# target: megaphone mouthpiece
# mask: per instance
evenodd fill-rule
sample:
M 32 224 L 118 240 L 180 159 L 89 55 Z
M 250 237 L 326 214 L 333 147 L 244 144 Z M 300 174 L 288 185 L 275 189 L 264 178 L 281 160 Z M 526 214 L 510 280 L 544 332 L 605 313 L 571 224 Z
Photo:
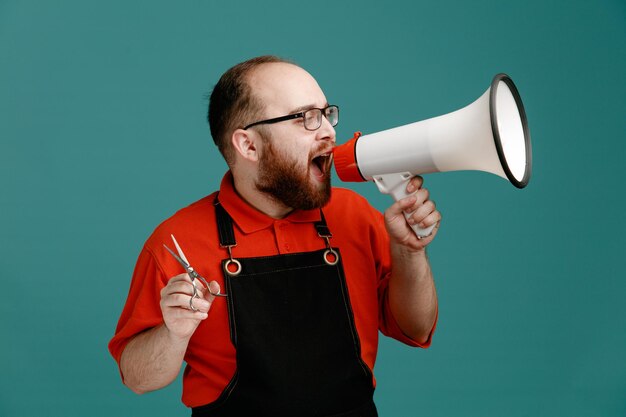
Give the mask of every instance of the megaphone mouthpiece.
M 333 155 L 336 171 L 340 179 L 345 182 L 359 182 L 368 181 L 360 173 L 356 159 L 356 142 L 362 134 L 358 131 L 354 133 L 353 138 L 343 145 L 337 146 L 333 149 Z

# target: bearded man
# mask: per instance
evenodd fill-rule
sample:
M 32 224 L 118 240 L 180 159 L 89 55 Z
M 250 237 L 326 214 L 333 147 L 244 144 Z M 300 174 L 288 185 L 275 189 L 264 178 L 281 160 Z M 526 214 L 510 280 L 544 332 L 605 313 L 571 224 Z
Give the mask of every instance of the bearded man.
M 184 361 L 183 400 L 195 416 L 375 416 L 373 371 L 378 345 L 378 331 L 410 346 L 429 347 L 437 316 L 437 296 L 425 249 L 437 234 L 437 226 L 430 237 L 418 239 L 409 224 L 438 225 L 441 217 L 418 176 L 406 186 L 410 196 L 391 205 L 383 216 L 353 191 L 330 187 L 330 172 L 339 108 L 329 103 L 315 79 L 301 67 L 276 57 L 263 56 L 239 64 L 225 72 L 211 93 L 208 116 L 212 136 L 229 167 L 216 192 L 184 208 L 158 226 L 141 251 L 131 283 L 129 294 L 109 349 L 119 365 L 124 383 L 137 394 L 163 388 L 177 377 Z M 165 249 L 173 234 L 196 271 L 210 282 L 206 285 L 182 272 L 180 265 Z M 403 212 L 412 213 L 406 221 Z

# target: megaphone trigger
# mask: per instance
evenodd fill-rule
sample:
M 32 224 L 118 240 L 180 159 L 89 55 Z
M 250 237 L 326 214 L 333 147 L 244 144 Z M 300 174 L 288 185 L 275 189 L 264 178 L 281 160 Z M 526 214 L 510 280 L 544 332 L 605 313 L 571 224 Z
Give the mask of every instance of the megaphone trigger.
M 407 193 L 406 189 L 409 182 L 414 176 L 411 172 L 404 172 L 402 173 L 394 173 L 374 176 L 373 180 L 381 193 L 390 195 L 396 202 L 411 195 L 411 193 Z M 422 229 L 417 225 L 410 225 L 413 230 L 419 239 L 425 238 L 431 235 L 437 224 L 435 224 Z M 411 214 L 405 212 L 404 215 L 407 220 Z

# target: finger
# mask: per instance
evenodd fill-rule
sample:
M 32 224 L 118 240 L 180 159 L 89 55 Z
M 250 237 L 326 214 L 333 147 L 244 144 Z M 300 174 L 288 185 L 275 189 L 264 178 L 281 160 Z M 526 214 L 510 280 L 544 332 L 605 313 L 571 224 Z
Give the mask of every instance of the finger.
M 211 300 L 214 298 L 215 298 L 216 295 L 221 293 L 221 288 L 218 282 L 214 280 L 210 282 L 209 283 L 209 296 L 212 297 Z
M 161 299 L 161 305 L 164 307 L 178 307 L 189 308 L 189 301 L 192 296 L 183 294 L 171 294 Z
M 436 224 L 438 225 L 434 228 L 438 228 L 442 217 L 441 216 L 440 212 L 439 212 L 435 210 L 435 211 L 431 213 L 418 223 L 418 226 L 423 228 Z
M 177 281 L 179 282 L 170 283 L 160 291 L 161 299 L 162 299 L 175 294 L 179 294 L 183 295 L 192 296 L 194 293 L 194 288 L 193 283 L 185 281 Z
M 408 220 L 410 224 L 421 224 L 427 216 L 436 211 L 435 203 L 431 200 L 429 200 L 424 203 L 418 206 L 410 215 Z
M 420 176 L 414 176 L 409 182 L 406 189 L 407 193 L 412 193 L 421 188 L 423 184 L 423 178 Z
M 207 313 L 210 308 L 211 303 L 206 300 L 202 298 L 196 297 L 191 297 L 189 303 L 189 308 L 193 311 L 198 311 L 203 313 Z
M 425 188 L 420 188 L 415 194 L 416 199 L 416 203 L 422 204 L 428 200 L 429 200 L 430 194 L 429 190 Z
M 190 299 L 191 301 L 193 296 L 181 294 L 172 294 L 160 300 L 162 307 L 168 308 L 172 308 L 191 309 L 191 304 L 198 311 L 202 312 L 207 313 L 210 307 L 210 302 L 202 298 L 197 297 L 193 297 L 193 304 L 190 303 Z
M 173 277 L 168 280 L 168 285 L 171 283 L 181 282 L 182 281 L 191 282 L 193 281 L 189 275 L 186 273 L 182 273 L 184 274 L 180 274 Z
M 202 298 L 206 298 L 206 296 L 209 292 L 208 289 L 209 285 L 206 281 L 202 276 L 199 276 L 198 278 L 194 280 L 194 283 L 196 287 L 196 290 L 198 297 Z
M 187 308 L 173 307 L 167 308 L 164 312 L 164 317 L 168 320 L 193 319 L 191 320 L 205 320 L 208 316 L 208 312 L 197 309 L 195 311 L 191 309 L 187 305 Z
M 421 188 L 415 192 L 411 195 L 402 199 L 399 201 L 401 209 L 407 214 L 411 214 L 421 206 L 424 202 L 428 200 L 430 193 L 426 188 Z
M 400 215 L 404 212 L 409 213 L 414 210 L 413 206 L 414 207 L 417 201 L 415 195 L 412 195 L 401 199 L 397 201 L 388 208 L 386 212 L 390 217 L 394 217 Z
M 409 198 L 402 199 L 396 202 L 389 207 L 385 210 L 384 215 L 385 223 L 388 230 L 393 229 L 402 228 L 402 223 L 406 224 L 405 214 L 410 212 L 409 208 L 412 207 L 415 202 L 415 197 L 407 197 Z
M 188 281 L 176 281 L 178 282 L 169 283 L 164 289 L 166 293 L 174 293 L 193 294 L 194 292 L 193 287 L 194 289 L 194 282 Z

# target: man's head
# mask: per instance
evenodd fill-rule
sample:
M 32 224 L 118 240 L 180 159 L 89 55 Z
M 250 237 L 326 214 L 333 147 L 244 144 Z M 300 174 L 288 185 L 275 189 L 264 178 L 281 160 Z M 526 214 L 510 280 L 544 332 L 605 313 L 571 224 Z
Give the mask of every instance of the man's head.
M 331 152 L 335 139 L 335 132 L 331 123 L 336 123 L 334 108 L 327 109 L 328 104 L 321 89 L 313 77 L 300 67 L 274 57 L 260 57 L 235 66 L 222 77 L 211 97 L 209 117 L 214 138 L 232 170 L 237 184 L 248 189 L 239 191 L 244 193 L 250 190 L 261 194 L 285 207 L 303 209 L 319 208 L 326 203 L 330 195 L 330 176 Z M 325 109 L 318 125 L 311 120 L 305 121 L 303 117 L 284 118 L 317 108 Z M 224 97 L 229 98 L 231 108 L 217 108 L 218 104 L 225 102 Z M 266 120 L 279 118 L 280 122 L 267 124 Z M 306 115 L 320 113 L 313 110 Z
M 233 131 L 246 125 L 261 114 L 264 104 L 254 95 L 249 82 L 249 76 L 255 69 L 264 64 L 273 63 L 289 63 L 287 61 L 275 56 L 260 56 L 238 64 L 226 71 L 215 86 L 210 96 L 208 112 L 208 121 L 213 139 L 229 166 L 234 162 L 234 157 L 230 139 Z

